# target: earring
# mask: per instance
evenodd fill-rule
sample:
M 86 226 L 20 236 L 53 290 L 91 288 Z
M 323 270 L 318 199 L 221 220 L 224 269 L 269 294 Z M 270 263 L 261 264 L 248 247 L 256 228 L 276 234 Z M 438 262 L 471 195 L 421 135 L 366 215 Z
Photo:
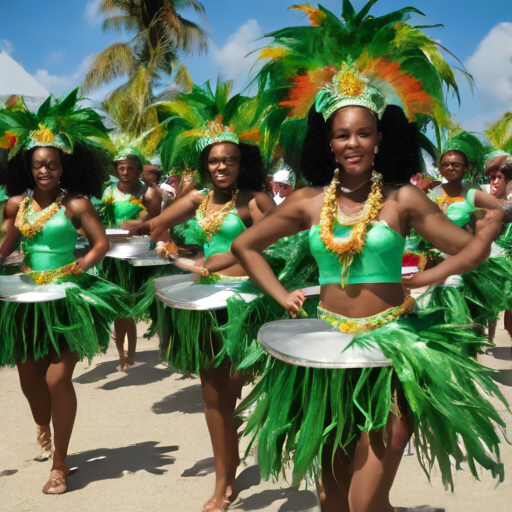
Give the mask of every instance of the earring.
M 379 150 L 378 144 L 376 147 L 375 145 L 374 152 L 376 154 L 378 154 Z

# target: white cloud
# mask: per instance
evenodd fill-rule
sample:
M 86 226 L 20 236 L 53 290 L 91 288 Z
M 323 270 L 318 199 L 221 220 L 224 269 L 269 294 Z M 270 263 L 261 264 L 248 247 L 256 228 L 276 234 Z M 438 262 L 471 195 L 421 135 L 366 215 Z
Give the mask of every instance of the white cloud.
M 9 55 L 11 55 L 14 51 L 13 43 L 9 40 L 5 39 L 1 40 L 0 41 L 0 50 L 2 50 Z
M 70 75 L 54 75 L 45 69 L 38 69 L 34 75 L 35 79 L 50 92 L 59 97 L 64 92 L 69 92 L 81 84 L 90 66 L 92 56 L 87 56 L 76 69 L 75 72 Z
M 221 76 L 225 79 L 235 79 L 243 72 L 249 70 L 257 58 L 256 54 L 251 55 L 246 59 L 246 55 L 260 46 L 262 41 L 257 41 L 263 33 L 256 20 L 252 19 L 245 24 L 239 27 L 236 32 L 229 36 L 224 46 L 220 48 L 213 44 L 212 49 L 214 58 L 219 68 Z
M 465 63 L 468 70 L 473 76 L 482 103 L 490 108 L 499 108 L 503 111 L 512 107 L 512 23 L 504 22 L 495 26 L 479 44 L 474 53 L 469 57 Z
M 100 17 L 98 14 L 98 7 L 102 0 L 95 0 L 87 2 L 84 11 L 84 16 L 92 25 L 96 25 L 100 22 Z

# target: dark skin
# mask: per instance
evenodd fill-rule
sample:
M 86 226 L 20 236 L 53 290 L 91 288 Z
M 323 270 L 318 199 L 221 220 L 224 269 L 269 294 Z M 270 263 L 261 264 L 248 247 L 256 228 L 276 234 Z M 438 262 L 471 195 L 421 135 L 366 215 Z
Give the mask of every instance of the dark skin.
M 477 225 L 475 236 L 471 235 L 448 220 L 436 205 L 414 186 L 408 185 L 402 187 L 384 186 L 384 203 L 378 218 L 404 238 L 412 228 L 444 252 L 455 255 L 433 269 L 415 275 L 404 284 L 411 288 L 425 286 L 443 279 L 449 275 L 471 270 L 488 256 L 491 242 L 499 233 L 502 216 L 501 211 L 490 211 Z M 340 511 L 393 512 L 393 508 L 389 502 L 389 493 L 410 435 L 408 420 L 390 414 L 386 429 L 388 442 L 384 445 L 382 432 L 362 433 L 353 456 L 349 459 L 341 454 L 333 473 L 330 464 L 323 467 L 321 483 L 322 512 Z M 325 192 L 324 188 L 304 188 L 295 192 L 269 216 L 239 236 L 232 245 L 232 251 L 254 282 L 293 315 L 297 314 L 306 298 L 300 290 L 289 292 L 279 282 L 262 254 L 264 249 L 281 238 L 306 230 L 319 223 Z M 371 177 L 375 149 L 381 138 L 374 115 L 365 109 L 358 107 L 348 107 L 335 112 L 330 137 L 331 148 L 340 166 L 340 185 L 353 190 Z M 364 283 L 350 284 L 343 288 L 338 284 L 329 284 L 321 286 L 321 302 L 326 309 L 340 315 L 357 318 L 370 316 L 404 303 L 404 286 L 400 283 Z M 371 189 L 370 182 L 351 193 L 338 192 L 338 207 L 347 214 L 360 211 Z
M 136 349 L 137 339 L 136 323 L 133 318 L 121 318 L 114 322 L 115 343 L 119 353 L 120 361 L 119 370 L 124 370 L 133 366 Z M 143 186 L 140 180 L 140 171 L 135 162 L 128 160 L 123 160 L 116 163 L 116 169 L 119 180 L 117 187 L 121 192 L 138 197 Z M 125 221 L 120 228 L 129 230 L 133 235 L 139 225 L 144 224 L 156 216 L 160 214 L 162 198 L 160 191 L 156 188 L 149 186 L 143 196 L 143 204 L 147 211 L 143 213 L 140 219 L 132 221 Z M 126 356 L 124 350 L 124 341 L 127 336 L 128 340 L 128 351 Z
M 78 359 L 77 354 L 65 349 L 58 355 L 55 351 L 43 358 L 36 361 L 29 356 L 25 363 L 20 360 L 17 364 L 22 390 L 27 398 L 36 424 L 47 429 L 52 420 L 55 437 L 55 449 L 50 479 L 42 491 L 51 494 L 59 494 L 65 491 L 65 477 L 69 473 L 65 461 L 76 414 L 76 397 L 72 382 L 73 371 Z M 77 229 L 82 229 L 89 241 L 91 248 L 87 255 L 77 260 L 82 270 L 85 271 L 96 265 L 102 260 L 109 248 L 109 244 L 104 228 L 96 210 L 87 198 L 68 195 L 64 199 L 65 213 Z M 35 184 L 32 205 L 35 212 L 40 211 L 53 203 L 60 193 L 59 181 L 63 171 L 59 151 L 54 148 L 36 148 L 32 156 L 31 169 Z M 23 196 L 15 196 L 8 201 L 5 210 L 5 216 L 8 233 L 0 249 L 1 256 L 7 256 L 14 250 L 21 238 L 21 232 L 13 225 Z
M 237 468 L 239 464 L 238 435 L 233 416 L 235 406 L 243 385 L 243 379 L 241 375 L 228 366 L 224 366 L 201 371 L 200 375 L 205 406 L 205 415 L 213 448 L 216 479 L 214 495 L 205 505 L 205 510 L 223 509 L 224 500 L 231 495 Z M 237 145 L 232 143 L 219 143 L 212 146 L 208 159 L 208 169 L 214 190 L 213 199 L 205 215 L 219 210 L 232 198 L 240 168 L 240 152 Z M 193 218 L 205 196 L 200 192 L 194 191 L 176 201 L 156 218 L 150 221 L 151 238 L 157 241 L 164 231 Z M 247 227 L 252 226 L 273 210 L 275 204 L 268 196 L 261 192 L 244 191 L 239 193 L 236 203 L 237 213 Z M 210 271 L 221 270 L 220 274 L 230 276 L 246 276 L 245 272 L 231 253 L 213 255 L 205 263 Z
M 448 182 L 441 185 L 446 194 L 451 197 L 457 197 L 461 196 L 463 191 L 462 182 L 465 175 L 468 170 L 464 157 L 458 152 L 452 151 L 444 154 L 439 164 L 439 169 L 441 174 Z M 494 197 L 482 191 L 476 190 L 474 198 L 476 208 L 500 209 L 501 203 Z

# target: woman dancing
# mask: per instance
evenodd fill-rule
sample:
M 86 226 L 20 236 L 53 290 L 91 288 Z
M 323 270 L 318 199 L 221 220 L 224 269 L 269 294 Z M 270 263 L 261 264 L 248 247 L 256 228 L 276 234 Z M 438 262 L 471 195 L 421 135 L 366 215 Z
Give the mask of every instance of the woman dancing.
M 226 127 L 215 123 L 211 123 L 204 128 L 196 148 L 201 156 L 201 171 L 207 175 L 212 184 L 211 189 L 193 192 L 179 199 L 150 222 L 151 237 L 156 240 L 166 230 L 196 217 L 195 240 L 198 245 L 204 246 L 205 262 L 202 266 L 204 275 L 217 272 L 213 279 L 240 281 L 246 280 L 246 273 L 230 252 L 231 244 L 240 233 L 259 221 L 275 207 L 272 199 L 262 192 L 266 174 L 258 147 L 240 142 L 238 137 Z M 205 409 L 205 416 L 212 442 L 216 480 L 214 494 L 204 507 L 205 512 L 223 510 L 228 503 L 239 462 L 238 436 L 233 413 L 244 382 L 243 376 L 233 368 L 228 357 L 219 363 L 216 358 L 222 348 L 222 340 L 216 329 L 230 321 L 223 310 L 218 314 L 214 311 L 200 312 L 163 308 L 159 312 L 159 322 L 161 329 L 162 355 L 168 364 L 180 371 L 200 375 Z
M 160 214 L 162 199 L 159 191 L 142 183 L 139 178 L 143 167 L 140 153 L 132 148 L 126 148 L 117 154 L 114 160 L 114 164 L 119 182 L 108 186 L 103 193 L 100 211 L 105 225 L 109 227 L 117 227 L 130 230 L 141 224 L 147 225 L 148 221 Z M 100 266 L 100 276 L 109 281 L 123 287 L 131 296 L 131 310 L 134 310 L 141 299 L 138 295 L 145 284 L 157 272 L 159 267 L 136 268 L 128 261 L 111 257 L 105 259 Z M 120 360 L 118 370 L 123 371 L 134 367 L 137 342 L 137 331 L 136 322 L 133 317 L 118 318 L 114 324 L 114 337 Z M 126 353 L 124 347 L 125 337 L 128 342 L 128 349 Z
M 71 377 L 78 361 L 106 351 L 110 337 L 110 324 L 125 313 L 126 294 L 118 287 L 86 273 L 101 261 L 108 249 L 108 241 L 99 216 L 87 197 L 100 197 L 104 174 L 101 162 L 106 159 L 101 144 L 109 145 L 108 132 L 97 113 L 88 108 L 77 108 L 77 89 L 67 97 L 52 105 L 50 97 L 35 115 L 23 109 L 12 114 L 4 113 L 2 128 L 15 125 L 17 134 L 6 165 L 0 170 L 0 183 L 6 186 L 9 199 L 5 211 L 8 233 L 0 249 L 2 259 L 8 256 L 21 240 L 24 256 L 22 277 L 0 277 L 0 287 L 3 298 L 0 302 L 0 366 L 17 364 L 22 391 L 28 400 L 37 428 L 37 438 L 42 450 L 41 461 L 51 455 L 51 438 L 50 421 L 53 425 L 55 449 L 50 477 L 42 489 L 45 494 L 63 494 L 66 490 L 66 478 L 69 473 L 65 461 L 77 410 L 77 400 Z M 63 298 L 47 302 L 16 302 L 16 283 L 19 289 L 17 293 L 49 291 L 60 294 Z M 74 255 L 78 228 L 85 232 L 91 247 L 86 256 L 76 259 Z
M 458 254 L 432 269 L 411 277 L 407 287 L 425 286 L 455 273 L 468 271 L 484 260 L 501 224 L 502 212 L 490 211 L 472 236 L 449 221 L 419 189 L 407 184 L 419 165 L 415 125 L 409 125 L 400 108 L 387 106 L 383 94 L 347 64 L 316 96 L 314 107 L 310 110 L 301 161 L 301 171 L 311 186 L 293 193 L 275 212 L 239 236 L 231 249 L 254 282 L 294 316 L 301 310 L 305 298 L 300 290 L 288 292 L 278 281 L 260 252 L 278 239 L 310 228 L 310 246 L 320 268 L 321 302 L 317 316 L 342 332 L 355 334 L 353 343 L 362 347 L 375 343 L 393 363 L 391 369 L 327 370 L 294 366 L 276 360 L 240 407 L 241 412 L 255 403 L 255 410 L 247 422 L 246 433 L 258 435 L 258 460 L 263 477 L 280 474 L 283 459 L 293 458 L 293 484 L 298 484 L 319 456 L 322 471 L 320 489 L 322 511 L 393 512 L 388 496 L 408 441 L 413 432 L 423 466 L 428 473 L 437 459 L 445 485 L 453 485 L 450 462 L 452 456 L 457 466 L 465 459 L 476 477 L 475 460 L 503 479 L 503 467 L 499 459 L 499 439 L 493 421 L 503 428 L 504 422 L 491 404 L 479 392 L 475 383 L 504 400 L 495 384 L 481 373 L 482 368 L 463 354 L 458 343 L 481 346 L 482 340 L 470 331 L 443 325 L 442 313 L 413 317 L 414 300 L 403 291 L 401 271 L 404 238 L 412 228 L 448 254 Z M 467 454 L 463 454 L 458 443 L 463 438 Z M 482 447 L 481 440 L 495 455 L 490 456 Z

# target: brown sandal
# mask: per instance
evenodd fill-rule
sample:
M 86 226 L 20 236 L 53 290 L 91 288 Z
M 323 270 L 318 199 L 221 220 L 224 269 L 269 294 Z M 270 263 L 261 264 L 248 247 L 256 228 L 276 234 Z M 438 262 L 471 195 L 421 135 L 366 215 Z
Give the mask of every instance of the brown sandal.
M 48 494 L 57 495 L 65 493 L 67 488 L 66 483 L 66 473 L 62 470 L 52 470 L 49 479 L 43 488 L 43 493 Z
M 51 431 L 50 426 L 41 426 L 37 425 L 37 441 L 41 448 L 41 453 L 33 460 L 41 462 L 49 460 L 52 456 L 52 448 Z

